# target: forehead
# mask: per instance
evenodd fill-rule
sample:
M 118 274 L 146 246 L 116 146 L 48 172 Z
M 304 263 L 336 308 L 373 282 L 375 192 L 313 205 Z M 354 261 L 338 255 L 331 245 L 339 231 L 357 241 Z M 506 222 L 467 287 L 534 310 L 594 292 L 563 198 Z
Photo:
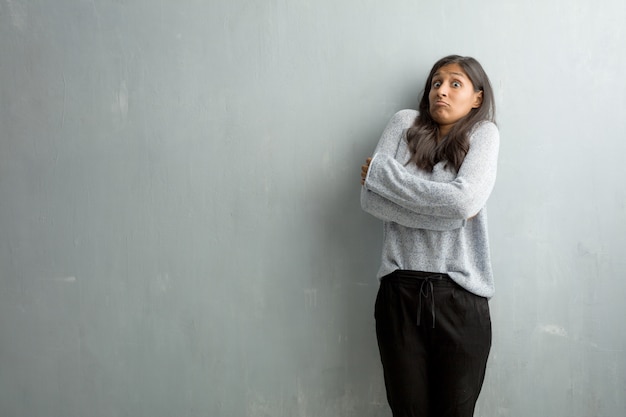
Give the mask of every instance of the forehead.
M 455 76 L 459 77 L 468 78 L 467 75 L 460 65 L 455 63 L 451 63 L 443 66 L 438 69 L 432 77 L 441 76 Z

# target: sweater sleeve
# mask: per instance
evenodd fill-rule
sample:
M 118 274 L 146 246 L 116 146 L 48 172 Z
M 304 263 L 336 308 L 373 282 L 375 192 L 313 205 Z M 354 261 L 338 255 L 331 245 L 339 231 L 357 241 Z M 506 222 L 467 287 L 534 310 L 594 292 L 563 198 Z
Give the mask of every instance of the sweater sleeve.
M 465 219 L 453 219 L 416 213 L 389 200 L 362 186 L 361 193 L 361 206 L 364 211 L 384 221 L 391 221 L 406 227 L 440 231 L 458 229 L 465 225 Z M 384 130 L 375 150 L 375 155 L 387 155 L 391 160 L 395 158 L 404 130 L 412 125 L 418 112 L 412 110 L 401 110 L 394 115 Z
M 414 213 L 456 219 L 467 219 L 477 214 L 485 205 L 495 183 L 499 142 L 499 133 L 497 127 L 492 122 L 483 122 L 474 129 L 470 136 L 470 148 L 455 179 L 449 182 L 436 182 L 423 179 L 411 174 L 402 164 L 384 151 L 377 152 L 370 164 L 364 187 L 368 190 Z
M 361 191 L 361 206 L 364 211 L 383 221 L 391 221 L 406 227 L 420 229 L 439 231 L 454 230 L 465 226 L 466 220 L 426 215 L 415 213 L 386 199 L 375 193 L 367 190 L 363 187 Z

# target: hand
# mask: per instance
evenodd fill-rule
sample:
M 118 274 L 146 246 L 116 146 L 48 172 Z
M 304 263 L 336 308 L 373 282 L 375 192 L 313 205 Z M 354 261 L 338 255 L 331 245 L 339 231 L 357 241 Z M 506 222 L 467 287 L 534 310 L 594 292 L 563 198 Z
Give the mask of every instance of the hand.
M 361 185 L 364 185 L 365 181 L 369 168 L 372 158 L 370 157 L 369 156 L 366 160 L 365 164 L 361 166 Z

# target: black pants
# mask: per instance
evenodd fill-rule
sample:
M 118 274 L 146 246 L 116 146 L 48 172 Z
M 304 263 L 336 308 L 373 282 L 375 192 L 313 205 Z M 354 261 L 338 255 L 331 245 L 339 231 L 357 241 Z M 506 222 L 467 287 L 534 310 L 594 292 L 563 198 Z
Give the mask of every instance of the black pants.
M 484 378 L 487 360 L 491 345 L 491 321 L 487 299 L 475 295 L 462 288 L 446 275 L 412 271 L 397 271 L 382 278 L 375 306 L 376 330 L 385 380 L 388 401 L 394 417 L 472 417 Z

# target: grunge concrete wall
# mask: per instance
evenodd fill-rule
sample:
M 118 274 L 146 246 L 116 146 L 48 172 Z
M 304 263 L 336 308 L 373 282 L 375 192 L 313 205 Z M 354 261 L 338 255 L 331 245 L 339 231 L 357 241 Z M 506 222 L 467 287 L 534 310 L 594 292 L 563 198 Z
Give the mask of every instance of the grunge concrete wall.
M 194 416 L 348 417 L 389 416 L 372 320 L 381 235 L 380 223 L 359 211 L 359 165 L 372 151 L 389 117 L 397 110 L 415 107 L 426 73 L 436 59 L 451 53 L 475 56 L 485 67 L 495 87 L 502 142 L 498 183 L 488 206 L 497 293 L 491 301 L 495 341 L 477 416 L 620 416 L 626 409 L 626 338 L 624 327 L 626 284 L 626 168 L 626 92 L 623 81 L 626 9 L 622 0 L 484 1 L 228 0 L 219 1 L 77 0 L 0 0 L 0 415 L 37 417 Z

